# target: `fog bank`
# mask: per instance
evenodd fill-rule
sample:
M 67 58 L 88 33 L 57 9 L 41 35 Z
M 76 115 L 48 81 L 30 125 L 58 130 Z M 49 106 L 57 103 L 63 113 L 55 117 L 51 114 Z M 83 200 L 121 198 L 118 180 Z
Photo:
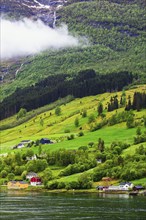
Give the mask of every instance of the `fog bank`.
M 19 56 L 29 55 L 38 53 L 47 49 L 57 49 L 69 47 L 73 47 L 79 45 L 79 40 L 76 38 L 70 35 L 68 31 L 67 26 L 63 25 L 63 26 L 59 28 L 53 29 L 47 26 L 39 20 L 37 21 L 33 21 L 29 19 L 24 19 L 21 21 L 13 21 L 13 22 L 2 18 L 1 21 L 1 45 L 0 47 L 1 59 L 7 59 Z

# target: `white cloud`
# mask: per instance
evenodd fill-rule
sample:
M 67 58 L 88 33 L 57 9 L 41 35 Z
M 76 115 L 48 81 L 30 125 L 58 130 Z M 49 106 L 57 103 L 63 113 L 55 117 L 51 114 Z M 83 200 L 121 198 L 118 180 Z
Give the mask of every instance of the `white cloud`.
M 49 27 L 44 24 L 39 20 L 37 21 L 33 21 L 29 19 L 24 19 L 21 21 L 13 21 L 13 22 L 2 18 L 1 21 L 1 36 L 0 40 L 1 42 L 0 51 L 1 55 L 1 59 L 6 59 L 15 57 L 20 56 L 29 55 L 38 53 L 47 49 L 58 49 L 68 47 L 78 46 L 80 41 L 76 38 L 70 35 L 68 32 L 67 26 L 63 25 L 62 27 L 55 29 L 53 29 Z

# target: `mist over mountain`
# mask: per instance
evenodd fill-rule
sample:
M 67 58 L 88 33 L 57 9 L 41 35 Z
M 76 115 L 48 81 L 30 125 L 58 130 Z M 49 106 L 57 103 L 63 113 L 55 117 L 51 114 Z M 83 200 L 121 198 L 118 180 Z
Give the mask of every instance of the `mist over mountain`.
M 145 34 L 146 30 L 145 17 L 145 0 L 129 0 L 125 1 L 121 0 L 69 0 L 68 1 L 62 0 L 12 0 L 1 0 L 1 6 L 0 10 L 2 15 L 1 26 L 1 56 L 2 60 L 0 69 L 1 95 L 1 101 L 6 98 L 6 107 L 7 105 L 7 97 L 14 95 L 20 96 L 21 89 L 30 91 L 27 99 L 32 99 L 32 93 L 31 86 L 41 83 L 49 77 L 57 79 L 65 74 L 67 83 L 72 81 L 81 72 L 85 72 L 91 70 L 100 75 L 111 74 L 123 74 L 127 71 L 127 74 L 132 74 L 134 84 L 146 83 L 146 77 L 145 40 Z M 65 84 L 56 93 L 56 99 L 59 99 L 61 91 L 66 91 Z M 80 47 L 81 41 L 86 44 L 86 47 Z M 93 83 L 92 89 L 97 88 L 97 83 Z M 42 87 L 40 86 L 38 93 L 42 94 Z M 84 36 L 89 41 L 88 45 L 84 40 Z M 46 100 L 52 100 L 49 95 Z M 89 79 L 92 77 L 89 73 Z M 87 85 L 84 86 L 86 91 Z M 82 97 L 86 94 L 83 92 Z
M 66 24 L 58 28 L 54 29 L 53 29 L 46 25 L 41 21 L 40 20 L 34 21 L 31 20 L 27 18 L 26 18 L 20 21 L 12 21 L 4 19 L 1 20 L 1 46 L 0 51 L 2 60 L 20 56 L 36 54 L 47 49 L 58 49 L 68 47 L 73 47 L 79 45 L 79 40 L 69 34 Z

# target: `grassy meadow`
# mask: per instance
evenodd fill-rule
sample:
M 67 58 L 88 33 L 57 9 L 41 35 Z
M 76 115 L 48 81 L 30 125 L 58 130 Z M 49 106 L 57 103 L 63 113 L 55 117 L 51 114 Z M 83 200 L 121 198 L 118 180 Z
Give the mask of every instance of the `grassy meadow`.
M 42 150 L 56 150 L 62 148 L 71 149 L 75 149 L 81 146 L 87 146 L 89 142 L 97 142 L 100 137 L 105 141 L 105 145 L 108 146 L 114 141 L 121 141 L 133 144 L 133 139 L 136 133 L 136 127 L 134 128 L 128 129 L 125 122 L 111 126 L 107 125 L 96 131 L 92 132 L 90 130 L 95 123 L 99 123 L 103 120 L 102 117 L 98 116 L 97 107 L 100 101 L 102 102 L 106 119 L 108 119 L 117 112 L 122 112 L 124 108 L 120 108 L 111 112 L 106 112 L 107 104 L 113 96 L 117 95 L 119 100 L 121 96 L 122 92 L 118 92 L 116 93 L 106 93 L 99 95 L 86 97 L 74 100 L 68 103 L 64 104 L 60 106 L 61 110 L 61 115 L 56 116 L 55 109 L 45 111 L 39 114 L 38 110 L 34 110 L 33 113 L 34 117 L 23 123 L 10 129 L 6 129 L 1 131 L 1 153 L 7 153 L 12 151 L 12 147 L 18 144 L 23 140 L 30 140 L 35 141 L 44 137 L 54 140 L 54 145 L 44 145 Z M 137 86 L 139 87 L 126 91 L 126 97 L 130 96 L 132 97 L 135 91 L 144 91 L 146 88 L 145 86 Z M 16 115 L 1 121 L 1 126 L 15 123 L 17 121 Z M 135 120 L 139 120 L 141 118 L 146 114 L 146 110 L 142 110 L 139 112 L 134 112 L 135 116 Z M 130 148 L 125 150 L 122 154 L 132 153 L 137 146 L 131 145 Z M 92 113 L 95 118 L 95 122 L 88 124 L 89 117 Z M 76 137 L 72 140 L 67 140 L 67 136 L 72 134 Z M 85 108 L 87 112 L 87 116 L 83 118 L 81 114 Z M 79 125 L 77 128 L 74 123 L 77 117 L 79 121 Z M 77 135 L 82 131 L 84 135 L 80 137 Z M 37 152 L 37 148 L 33 147 L 35 152 Z M 32 114 L 32 112 L 28 112 L 27 115 Z M 141 127 L 142 131 L 144 131 L 144 127 Z M 25 151 L 27 149 L 21 149 L 21 151 Z M 43 123 L 41 124 L 40 120 L 43 120 Z

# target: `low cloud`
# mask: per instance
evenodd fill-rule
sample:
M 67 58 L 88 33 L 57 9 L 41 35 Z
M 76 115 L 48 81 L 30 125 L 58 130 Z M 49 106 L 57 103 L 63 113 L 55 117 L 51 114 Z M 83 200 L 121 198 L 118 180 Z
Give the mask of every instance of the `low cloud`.
M 21 21 L 13 21 L 13 22 L 2 18 L 1 21 L 1 40 L 0 38 L 1 44 L 0 48 L 1 58 L 2 60 L 16 57 L 21 56 L 34 54 L 38 53 L 47 49 L 60 49 L 62 48 L 78 46 L 79 44 L 79 39 L 76 38 L 70 35 L 68 31 L 67 26 L 63 25 L 63 26 L 59 28 L 53 29 L 49 27 L 44 24 L 39 20 L 37 21 L 33 21 L 29 19 L 24 19 Z

